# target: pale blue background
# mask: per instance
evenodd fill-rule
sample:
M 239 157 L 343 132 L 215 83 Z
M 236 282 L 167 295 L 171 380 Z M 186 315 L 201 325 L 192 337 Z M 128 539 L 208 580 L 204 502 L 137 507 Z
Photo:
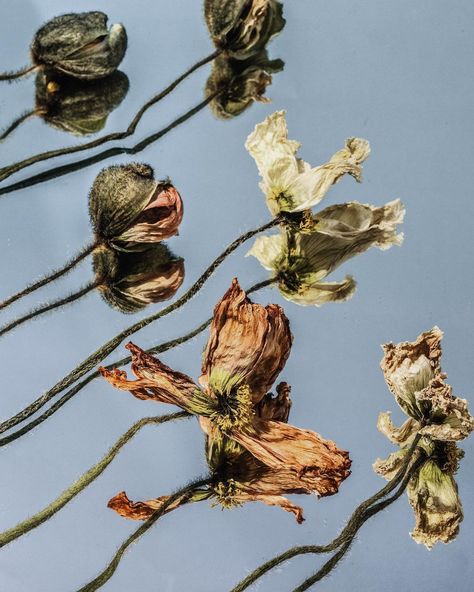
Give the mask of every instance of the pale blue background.
M 116 592 L 226 592 L 257 564 L 292 545 L 331 541 L 354 507 L 384 484 L 371 470 L 372 461 L 393 449 L 375 427 L 379 410 L 393 410 L 396 421 L 401 419 L 379 369 L 382 342 L 412 339 L 437 323 L 445 332 L 443 366 L 456 393 L 473 401 L 473 240 L 474 201 L 472 196 L 473 112 L 473 3 L 469 0 L 333 0 L 285 1 L 286 29 L 270 46 L 270 56 L 285 59 L 286 67 L 268 91 L 272 105 L 257 105 L 232 122 L 215 121 L 208 109 L 138 156 L 155 167 L 159 176 L 170 175 L 186 202 L 181 235 L 170 244 L 186 261 L 185 289 L 233 237 L 269 219 L 254 164 L 244 149 L 245 136 L 272 110 L 287 108 L 290 137 L 303 142 L 302 157 L 314 164 L 323 163 L 351 134 L 369 138 L 373 151 L 365 167 L 363 185 L 346 178 L 327 195 L 326 205 L 354 199 L 379 204 L 399 197 L 406 203 L 405 244 L 384 253 L 375 250 L 347 263 L 334 277 L 351 272 L 358 281 L 358 292 L 349 303 L 304 309 L 283 301 L 274 289 L 258 295 L 259 301 L 284 304 L 295 338 L 292 354 L 281 378 L 293 385 L 292 424 L 316 430 L 351 451 L 353 473 L 336 496 L 319 501 L 306 495 L 294 499 L 305 507 L 306 522 L 300 527 L 285 512 L 256 503 L 225 513 L 204 503 L 182 509 L 165 518 L 132 549 L 104 590 Z M 45 525 L 0 551 L 0 589 L 6 592 L 73 592 L 103 569 L 118 545 L 138 524 L 123 520 L 105 507 L 108 498 L 124 488 L 134 500 L 165 494 L 205 471 L 202 436 L 194 421 L 144 429 L 96 482 Z M 107 131 L 123 129 L 140 104 L 211 49 L 198 0 L 84 1 L 70 4 L 57 0 L 0 0 L 0 71 L 24 65 L 31 36 L 45 20 L 67 11 L 100 9 L 127 26 L 130 42 L 122 68 L 130 77 L 131 89 L 125 102 L 108 120 Z M 99 458 L 137 418 L 169 410 L 136 400 L 97 380 L 45 424 L 0 452 L 0 526 L 2 530 L 42 508 Z M 474 525 L 473 445 L 471 440 L 462 444 L 467 453 L 457 477 L 466 515 L 457 541 L 429 552 L 409 539 L 415 519 L 405 497 L 364 526 L 349 554 L 336 571 L 319 585 L 321 592 L 471 590 L 474 573 L 471 550 Z M 91 237 L 86 206 L 88 188 L 103 164 L 0 199 L 1 299 L 72 255 Z M 0 340 L 2 379 L 0 417 L 5 419 L 34 399 L 103 342 L 136 319 L 113 312 L 94 293 L 76 305 L 21 328 Z M 267 277 L 256 261 L 243 258 L 249 243 L 234 254 L 187 307 L 134 337 L 143 348 L 183 334 L 203 320 L 236 274 L 244 287 Z M 67 145 L 78 141 L 35 120 L 24 125 L 0 148 L 1 166 L 50 147 Z M 141 139 L 199 101 L 210 68 L 206 66 L 145 117 L 135 137 Z M 253 587 L 261 592 L 287 592 L 321 565 L 321 558 L 307 557 L 294 560 Z M 0 126 L 32 104 L 34 80 L 0 86 Z M 92 274 L 86 262 L 74 274 L 3 314 L 4 321 L 35 303 L 84 284 Z M 163 356 L 164 362 L 197 378 L 204 336 Z M 121 347 L 111 360 L 125 354 Z M 107 163 L 129 161 L 125 156 Z

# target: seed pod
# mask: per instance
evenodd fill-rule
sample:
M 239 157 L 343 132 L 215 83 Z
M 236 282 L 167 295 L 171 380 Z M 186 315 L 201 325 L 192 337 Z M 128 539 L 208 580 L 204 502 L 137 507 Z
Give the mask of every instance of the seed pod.
M 130 253 L 122 252 L 106 248 L 98 249 L 93 256 L 93 268 L 99 284 L 98 288 L 104 300 L 112 307 L 124 313 L 132 313 L 140 311 L 149 304 L 164 301 L 174 296 L 184 280 L 184 259 L 175 256 L 164 244 L 150 245 L 145 251 Z
M 239 59 L 244 59 L 263 49 L 270 39 L 281 31 L 285 24 L 282 4 L 276 0 L 205 0 L 205 17 L 209 32 L 216 47 L 224 50 L 227 54 Z
M 126 165 L 115 165 L 102 170 L 95 179 L 89 195 L 89 212 L 97 242 L 104 242 L 120 250 L 136 250 L 145 248 L 145 244 L 159 242 L 177 234 L 183 215 L 182 201 L 178 192 L 168 180 L 160 181 L 155 180 L 152 166 L 140 163 L 133 163 Z
M 87 12 L 62 15 L 54 18 L 38 30 L 31 45 L 31 54 L 34 65 L 49 70 L 57 71 L 76 78 L 91 80 L 108 76 L 116 70 L 124 57 L 127 46 L 127 37 L 125 29 L 122 24 L 114 24 L 107 30 L 108 16 L 101 12 Z
M 214 59 L 212 72 L 206 83 L 205 93 L 207 97 L 219 91 L 218 95 L 213 99 L 209 105 L 215 116 L 220 119 L 228 119 L 239 115 L 255 102 L 271 102 L 264 96 L 267 86 L 273 82 L 271 74 L 282 71 L 285 63 L 280 59 L 270 60 L 265 49 L 258 53 L 245 60 L 240 60 L 222 55 Z
M 59 76 L 52 77 L 46 73 L 40 72 L 36 79 L 36 112 L 44 121 L 53 127 L 77 135 L 86 135 L 96 133 L 104 128 L 109 114 L 118 107 L 128 93 L 129 87 L 128 77 L 120 71 L 116 71 L 108 77 L 93 81 L 79 81 L 71 77 Z

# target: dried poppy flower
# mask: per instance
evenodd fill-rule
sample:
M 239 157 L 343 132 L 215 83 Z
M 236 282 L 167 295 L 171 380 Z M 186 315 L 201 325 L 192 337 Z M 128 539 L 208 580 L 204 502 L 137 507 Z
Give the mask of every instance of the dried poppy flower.
M 276 215 L 280 212 L 300 212 L 311 208 L 322 200 L 329 188 L 345 174 L 349 174 L 359 181 L 361 180 L 363 162 L 371 152 L 368 141 L 358 138 L 349 138 L 344 148 L 340 150 L 325 164 L 314 168 L 295 155 L 301 146 L 298 142 L 288 139 L 288 133 L 284 111 L 278 111 L 269 116 L 261 123 L 256 125 L 255 129 L 248 137 L 245 146 L 256 162 L 262 181 L 259 185 L 266 197 L 267 204 L 272 214 Z
M 36 82 L 36 106 L 35 113 L 51 126 L 76 135 L 84 135 L 93 134 L 103 129 L 110 113 L 119 106 L 127 94 L 129 87 L 128 77 L 122 72 L 117 71 L 107 77 L 99 80 L 87 82 L 67 77 L 52 77 L 42 72 L 37 75 Z
M 282 30 L 285 24 L 283 16 L 283 7 L 281 3 L 275 0 L 205 0 L 204 8 L 205 18 L 212 39 L 217 48 L 221 49 L 233 57 L 244 59 L 264 48 L 268 41 Z
M 106 168 L 99 173 L 92 186 L 89 197 L 89 209 L 91 221 L 98 241 L 110 244 L 119 249 L 127 250 L 142 247 L 147 243 L 159 242 L 177 234 L 183 215 L 183 207 L 180 195 L 169 181 L 155 181 L 153 170 L 149 165 L 136 163 L 126 165 L 117 165 Z
M 381 364 L 388 385 L 401 408 L 410 416 L 400 428 L 394 427 L 389 412 L 379 414 L 378 429 L 401 448 L 384 460 L 376 459 L 373 470 L 390 480 L 402 466 L 406 454 L 417 433 L 422 436 L 418 445 L 424 449 L 428 459 L 409 481 L 407 492 L 410 503 L 415 512 L 416 522 L 415 530 L 411 533 L 414 540 L 430 549 L 438 542 L 449 542 L 457 536 L 463 515 L 454 476 L 464 452 L 457 448 L 456 441 L 466 438 L 474 428 L 474 421 L 467 409 L 467 402 L 452 395 L 452 388 L 444 382 L 446 375 L 442 373 L 440 364 L 442 332 L 436 326 L 430 331 L 423 333 L 413 342 L 404 342 L 396 345 L 387 343 L 384 347 L 384 357 Z
M 271 102 L 264 95 L 266 89 L 272 82 L 271 74 L 282 71 L 284 67 L 284 62 L 278 59 L 274 60 L 269 59 L 266 50 L 262 51 L 245 60 L 239 60 L 223 55 L 218 56 L 213 62 L 212 72 L 206 83 L 205 94 L 209 96 L 218 92 L 217 96 L 211 101 L 209 105 L 214 115 L 220 119 L 227 119 L 238 116 L 255 102 Z
M 124 252 L 106 248 L 96 250 L 93 254 L 93 265 L 98 284 L 98 288 L 105 301 L 113 307 L 124 313 L 132 313 L 140 311 L 148 305 L 166 300 L 172 297 L 180 287 L 184 279 L 184 260 L 173 255 L 165 244 L 151 244 L 146 250 L 137 252 Z
M 291 346 L 291 336 L 288 322 L 281 308 L 275 305 L 262 306 L 251 302 L 235 280 L 232 286 L 215 308 L 209 339 L 203 358 L 200 387 L 188 376 L 174 371 L 133 344 L 127 346 L 132 353 L 132 369 L 138 380 L 128 382 L 125 371 L 100 369 L 108 381 L 119 389 L 129 391 L 138 398 L 174 404 L 199 416 L 200 424 L 207 437 L 207 458 L 216 479 L 211 493 L 224 507 L 253 499 L 281 506 L 295 514 L 301 520 L 301 510 L 282 497 L 283 493 L 316 493 L 321 496 L 337 493 L 339 485 L 349 474 L 350 461 L 347 453 L 314 432 L 297 428 L 286 423 L 290 406 L 288 385 L 283 384 L 278 387 L 276 399 L 269 396 L 268 392 L 286 362 Z
M 108 76 L 116 70 L 124 57 L 127 46 L 127 37 L 125 29 L 122 24 L 114 24 L 108 30 L 107 25 L 108 18 L 106 14 L 97 12 L 74 13 L 55 17 L 38 30 L 31 46 L 31 53 L 33 64 L 43 69 L 56 71 L 78 79 L 92 80 Z
M 355 290 L 355 281 L 349 275 L 341 282 L 326 282 L 322 281 L 340 265 L 352 257 L 362 253 L 375 246 L 383 250 L 402 243 L 403 235 L 397 233 L 397 225 L 403 221 L 404 209 L 400 201 L 396 200 L 381 207 L 376 207 L 353 202 L 329 207 L 314 216 L 306 217 L 307 230 L 303 232 L 294 230 L 290 227 L 281 230 L 279 234 L 258 237 L 248 254 L 256 257 L 264 267 L 272 272 L 277 280 L 282 295 L 287 299 L 298 304 L 319 306 L 330 301 L 343 301 L 352 296 Z

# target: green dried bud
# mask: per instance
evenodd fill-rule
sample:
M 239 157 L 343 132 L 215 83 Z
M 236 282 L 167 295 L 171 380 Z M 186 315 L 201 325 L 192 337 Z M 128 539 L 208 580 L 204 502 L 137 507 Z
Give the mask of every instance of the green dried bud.
M 263 50 L 257 54 L 245 60 L 240 60 L 222 55 L 214 59 L 212 72 L 206 83 L 205 93 L 207 97 L 219 92 L 209 105 L 215 116 L 221 119 L 228 119 L 239 115 L 256 101 L 266 103 L 271 102 L 264 95 L 266 89 L 272 82 L 272 74 L 283 70 L 285 63 L 281 60 L 269 60 L 266 50 Z
M 179 194 L 169 181 L 156 181 L 152 167 L 141 163 L 132 163 L 127 165 L 119 165 L 108 167 L 100 172 L 93 183 L 89 197 L 89 211 L 92 225 L 98 241 L 107 243 L 118 250 L 135 250 L 143 247 L 147 243 L 159 242 L 177 234 L 183 213 L 182 201 Z
M 118 107 L 128 93 L 129 87 L 128 77 L 120 71 L 116 71 L 108 77 L 93 81 L 80 81 L 76 79 L 64 76 L 60 77 L 51 77 L 48 73 L 40 72 L 36 77 L 36 113 L 47 123 L 53 127 L 77 135 L 84 135 L 96 133 L 104 128 L 109 114 Z
M 104 300 L 114 308 L 124 313 L 133 313 L 141 310 L 151 303 L 157 303 L 171 298 L 182 284 L 184 277 L 184 260 L 174 256 L 164 244 L 155 244 L 143 251 L 130 253 L 113 250 L 106 247 L 96 250 L 93 255 L 93 267 L 99 284 L 98 288 Z
M 281 3 L 275 0 L 205 0 L 205 17 L 209 32 L 215 45 L 237 59 L 244 59 L 263 49 L 270 39 L 281 31 L 286 23 L 283 17 L 283 7 Z
M 122 24 L 114 24 L 108 30 L 107 26 L 108 16 L 101 12 L 87 12 L 62 15 L 54 18 L 39 29 L 35 35 L 31 48 L 32 61 L 37 66 L 45 69 L 57 71 L 76 78 L 91 80 L 108 76 L 116 70 L 124 57 L 127 46 L 127 37 L 125 29 Z

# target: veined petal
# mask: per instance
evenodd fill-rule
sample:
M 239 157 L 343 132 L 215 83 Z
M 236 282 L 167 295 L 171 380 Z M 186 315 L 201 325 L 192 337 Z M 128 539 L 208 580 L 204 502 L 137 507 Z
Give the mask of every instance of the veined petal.
M 403 449 L 390 454 L 386 459 L 377 458 L 373 465 L 372 465 L 374 472 L 382 476 L 389 481 L 396 475 L 401 468 L 403 464 L 407 451 L 407 449 Z
M 390 441 L 401 446 L 405 446 L 409 445 L 414 437 L 421 427 L 418 421 L 414 420 L 413 418 L 409 418 L 398 428 L 395 427 L 391 419 L 391 412 L 381 412 L 378 417 L 377 426 L 380 432 L 384 434 Z
M 286 237 L 286 233 L 280 232 L 280 233 L 267 236 L 263 236 L 257 237 L 252 247 L 248 252 L 246 256 L 253 256 L 258 259 L 262 266 L 269 271 L 278 271 L 281 267 L 286 258 L 288 253 Z
M 280 284 L 280 290 L 284 298 L 296 304 L 305 306 L 312 305 L 319 307 L 328 302 L 341 302 L 350 299 L 354 294 L 356 287 L 356 282 L 351 276 L 347 276 L 342 282 L 323 282 L 317 281 L 313 283 L 304 284 L 296 291 L 291 290 Z

